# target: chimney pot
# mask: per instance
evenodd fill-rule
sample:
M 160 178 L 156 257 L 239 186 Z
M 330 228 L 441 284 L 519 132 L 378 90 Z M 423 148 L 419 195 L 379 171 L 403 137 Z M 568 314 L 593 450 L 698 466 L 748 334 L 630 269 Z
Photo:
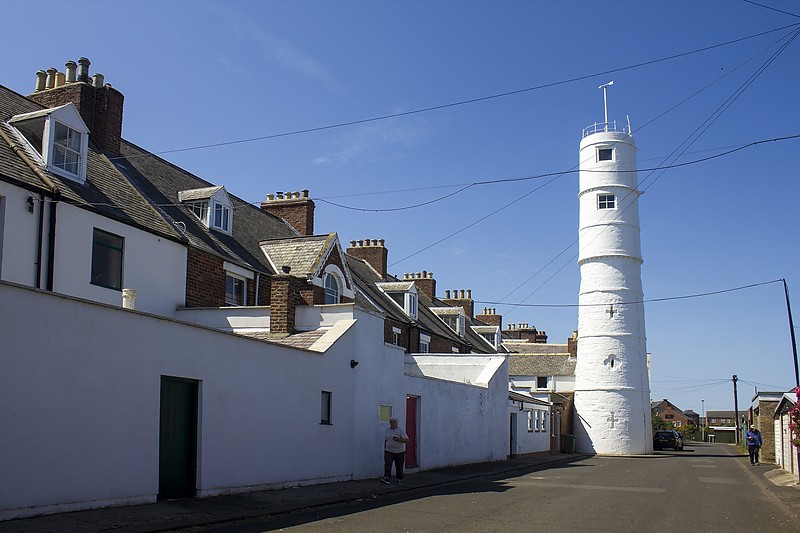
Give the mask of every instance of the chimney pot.
M 378 246 L 378 242 L 377 239 L 373 239 L 372 242 L 372 246 Z
M 471 290 L 472 289 L 468 289 L 467 292 L 467 297 L 468 299 L 472 299 Z
M 89 72 L 90 60 L 84 57 L 80 57 L 78 61 L 78 68 L 77 77 L 78 81 L 85 82 L 89 83 Z
M 65 74 L 60 72 L 56 72 L 56 81 L 55 83 L 56 87 L 60 87 L 64 85 L 66 80 Z
M 36 73 L 36 81 L 35 90 L 36 92 L 44 90 L 46 87 L 46 83 L 47 73 L 43 70 L 38 70 Z
M 463 290 L 460 290 L 460 297 L 461 299 L 465 299 L 465 290 L 461 289 Z
M 57 70 L 53 67 L 47 68 L 46 88 L 51 89 L 55 87 Z
M 433 272 L 429 272 L 428 275 L 430 279 L 433 279 L 434 275 L 433 277 Z
M 276 192 L 276 195 L 277 199 L 282 200 L 284 198 L 283 193 L 284 192 L 278 191 L 280 192 Z
M 358 246 L 361 247 L 364 245 L 364 241 L 362 240 L 358 240 L 357 243 L 358 241 Z
M 267 201 L 274 201 L 275 197 L 275 195 L 273 194 L 267 194 Z
M 445 293 L 445 299 L 450 299 L 450 290 L 446 290 Z
M 76 75 L 77 65 L 74 61 L 70 60 L 65 63 L 66 83 L 74 83 L 76 80 Z
M 385 243 L 385 241 L 384 239 L 380 239 L 378 240 L 379 246 L 384 247 Z
M 309 198 L 309 190 L 305 189 L 303 189 L 302 192 L 302 197 L 305 198 Z
M 102 88 L 104 84 L 104 77 L 103 75 L 99 73 L 95 73 L 93 76 L 93 86 L 97 88 Z
M 356 241 L 355 240 L 351 240 L 350 242 L 350 246 L 353 247 L 357 246 L 356 245 Z

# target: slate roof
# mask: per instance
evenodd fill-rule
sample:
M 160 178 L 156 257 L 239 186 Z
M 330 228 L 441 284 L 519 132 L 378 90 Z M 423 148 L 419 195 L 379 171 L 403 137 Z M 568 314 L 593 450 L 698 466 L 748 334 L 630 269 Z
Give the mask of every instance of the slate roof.
M 503 348 L 509 353 L 513 353 L 537 355 L 558 355 L 565 356 L 569 355 L 568 344 L 549 344 L 545 343 L 517 342 L 505 340 L 502 343 Z
M 147 197 L 155 204 L 164 218 L 186 228 L 182 233 L 193 247 L 218 256 L 233 263 L 267 274 L 275 274 L 258 243 L 268 239 L 295 237 L 299 233 L 281 219 L 258 208 L 229 193 L 233 208 L 232 235 L 206 227 L 184 204 L 179 202 L 178 195 L 180 191 L 218 187 L 213 184 L 152 154 L 130 142 L 123 140 L 121 144 L 121 156 L 113 159 L 116 167 Z
M 87 178 L 84 184 L 46 171 L 43 165 L 41 169 L 60 191 L 62 202 L 78 206 L 118 221 L 176 241 L 182 241 L 182 235 L 154 208 L 143 197 L 125 178 L 97 146 L 90 141 L 87 156 Z M 34 191 L 48 192 L 49 188 L 23 160 L 4 141 L 0 140 L 0 178 L 15 182 Z M 14 142 L 19 141 L 13 129 L 5 124 L 12 116 L 46 109 L 45 107 L 24 97 L 0 85 L 0 127 Z
M 208 199 L 212 197 L 217 192 L 224 188 L 221 186 L 215 186 L 213 187 L 207 187 L 183 191 L 179 191 L 179 201 L 186 201 Z
M 260 247 L 271 263 L 275 271 L 281 272 L 284 265 L 291 268 L 290 272 L 293 276 L 304 277 L 308 274 L 316 274 L 330 247 L 336 239 L 336 233 L 325 235 L 307 236 L 261 241 Z
M 530 396 L 513 391 L 509 391 L 509 400 L 514 401 L 527 403 L 536 405 L 547 406 L 551 405 L 549 402 L 537 399 Z
M 576 363 L 576 359 L 563 355 L 509 355 L 509 376 L 574 376 Z
M 269 332 L 238 332 L 240 335 L 261 340 L 266 340 L 274 343 L 301 349 L 308 349 L 328 331 L 324 329 L 316 329 L 318 330 L 297 333 L 281 338 L 277 338 L 271 337 Z

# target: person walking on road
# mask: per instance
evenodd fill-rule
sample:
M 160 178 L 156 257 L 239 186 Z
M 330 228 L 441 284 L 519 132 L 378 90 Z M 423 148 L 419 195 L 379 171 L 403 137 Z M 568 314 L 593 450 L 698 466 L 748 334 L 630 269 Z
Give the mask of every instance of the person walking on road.
M 390 484 L 392 464 L 394 463 L 395 467 L 397 483 L 402 485 L 404 477 L 403 469 L 406 449 L 406 445 L 409 441 L 409 437 L 403 430 L 398 427 L 398 420 L 395 418 L 390 418 L 390 427 L 386 429 L 384 447 L 384 476 L 382 480 L 386 485 Z
M 749 455 L 751 465 L 759 464 L 759 451 L 763 442 L 761 434 L 755 425 L 751 425 L 749 430 L 746 432 L 745 439 L 747 444 Z

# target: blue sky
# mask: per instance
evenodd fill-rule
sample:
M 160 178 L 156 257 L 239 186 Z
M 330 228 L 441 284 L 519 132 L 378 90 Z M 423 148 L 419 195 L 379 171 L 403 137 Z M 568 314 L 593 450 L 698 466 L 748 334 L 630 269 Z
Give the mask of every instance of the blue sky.
M 361 211 L 405 207 L 434 200 L 475 182 L 534 176 L 575 168 L 582 128 L 603 118 L 601 83 L 615 81 L 609 92 L 609 118 L 631 121 L 641 169 L 657 166 L 707 120 L 800 28 L 800 18 L 741 1 L 607 2 L 438 1 L 272 1 L 39 2 L 35 11 L 57 15 L 36 19 L 26 4 L 5 5 L 6 24 L 0 38 L 5 51 L 2 84 L 25 95 L 33 91 L 36 71 L 84 56 L 125 96 L 123 137 L 254 203 L 270 193 L 308 188 L 317 200 L 316 232 L 337 231 L 343 242 L 365 238 L 386 239 L 391 273 L 433 271 L 440 291 L 471 288 L 478 308 L 495 306 L 506 322 L 527 322 L 548 333 L 551 342 L 564 342 L 577 326 L 577 308 L 532 305 L 576 305 L 579 281 L 577 262 L 577 174 L 475 186 L 424 207 L 384 212 Z M 796 162 L 800 139 L 761 144 L 722 157 L 653 174 L 640 170 L 644 298 L 655 299 L 711 292 L 786 278 L 796 313 L 800 306 L 798 234 L 800 185 Z M 654 399 L 668 398 L 683 409 L 733 409 L 731 375 L 740 376 L 740 406 L 747 406 L 754 390 L 786 390 L 795 383 L 783 284 L 773 283 L 707 297 L 646 303 L 646 322 Z M 800 40 L 793 41 L 687 149 L 678 163 L 708 157 L 749 142 L 799 134 Z M 169 151 L 288 133 L 397 114 L 394 118 L 197 150 Z M 769 33 L 709 50 L 599 76 L 591 76 L 763 33 Z M 784 0 L 763 0 L 771 7 L 800 14 L 800 4 Z M 450 104 L 541 86 L 547 87 L 461 105 Z M 427 112 L 403 114 L 437 106 L 448 106 Z

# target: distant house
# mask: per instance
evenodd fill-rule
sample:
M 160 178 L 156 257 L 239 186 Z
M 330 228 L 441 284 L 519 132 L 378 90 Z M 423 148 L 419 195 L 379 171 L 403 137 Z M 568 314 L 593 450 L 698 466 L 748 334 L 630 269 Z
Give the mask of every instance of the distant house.
M 652 414 L 659 417 L 671 425 L 679 431 L 686 427 L 690 422 L 694 423 L 694 417 L 688 416 L 680 409 L 666 399 L 661 400 L 661 401 L 654 403 L 651 407 Z
M 792 437 L 789 425 L 789 412 L 795 405 L 797 401 L 797 396 L 795 392 L 784 393 L 773 413 L 774 452 L 775 462 L 783 469 L 794 474 L 798 474 L 798 467 L 797 448 L 792 443 Z
M 711 441 L 726 443 L 736 443 L 736 424 L 735 411 L 718 411 L 710 410 L 706 412 L 706 418 L 708 426 L 708 437 Z
M 746 426 L 755 425 L 762 435 L 763 442 L 760 455 L 761 462 L 774 462 L 776 458 L 775 452 L 776 448 L 776 437 L 774 419 L 774 415 L 778 405 L 784 396 L 784 392 L 774 392 L 760 391 L 753 396 L 751 406 L 748 413 L 748 419 Z

